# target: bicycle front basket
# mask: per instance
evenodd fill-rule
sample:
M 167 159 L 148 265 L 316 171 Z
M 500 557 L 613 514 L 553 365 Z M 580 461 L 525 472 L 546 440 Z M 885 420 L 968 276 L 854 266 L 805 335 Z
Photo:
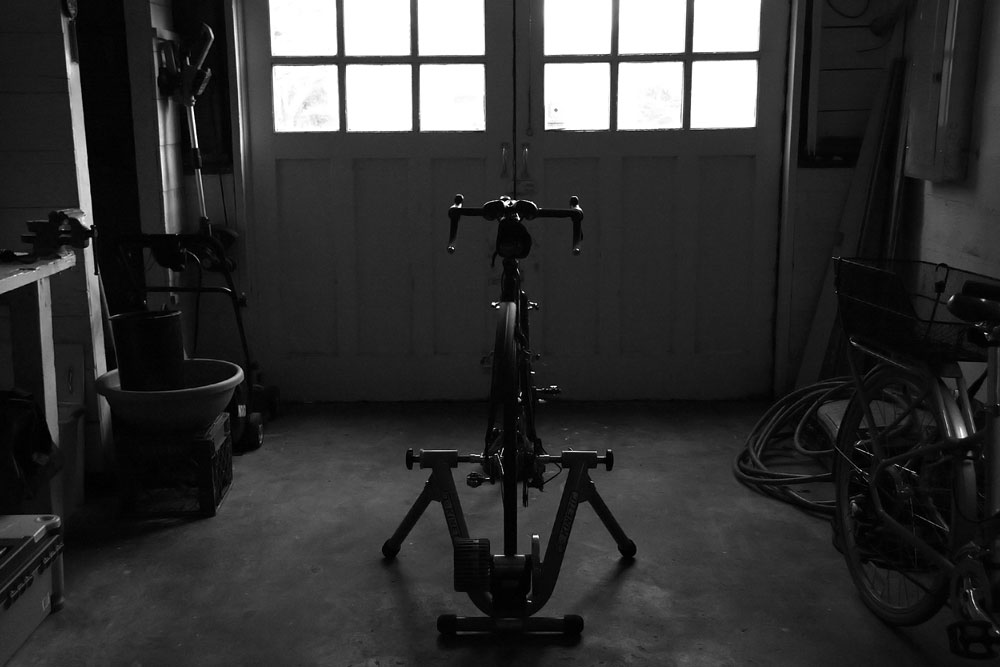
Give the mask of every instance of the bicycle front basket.
M 985 361 L 985 350 L 970 339 L 969 332 L 971 325 L 953 316 L 946 306 L 949 297 L 960 292 L 967 281 L 971 280 L 1000 286 L 1000 281 L 993 278 L 953 268 L 946 265 L 920 261 L 849 258 L 835 258 L 835 283 L 842 325 L 847 336 L 889 352 L 896 352 L 928 361 Z

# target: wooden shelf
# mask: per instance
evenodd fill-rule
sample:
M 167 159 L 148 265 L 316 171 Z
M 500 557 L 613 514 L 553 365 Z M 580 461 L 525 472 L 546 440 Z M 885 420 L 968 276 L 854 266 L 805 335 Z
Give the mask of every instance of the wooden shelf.
M 10 323 L 13 352 L 13 374 L 16 387 L 31 392 L 44 409 L 45 419 L 53 440 L 58 446 L 59 432 L 59 421 L 52 319 L 52 303 L 50 277 L 76 265 L 76 255 L 71 251 L 67 251 L 55 258 L 42 260 L 32 264 L 0 264 L 0 302 L 8 303 L 11 311 Z M 61 516 L 64 512 L 61 479 L 59 483 L 51 483 L 47 510 Z
M 0 294 L 4 294 L 51 276 L 74 266 L 76 262 L 75 254 L 71 251 L 67 250 L 57 257 L 52 259 L 42 260 L 32 264 L 0 264 Z

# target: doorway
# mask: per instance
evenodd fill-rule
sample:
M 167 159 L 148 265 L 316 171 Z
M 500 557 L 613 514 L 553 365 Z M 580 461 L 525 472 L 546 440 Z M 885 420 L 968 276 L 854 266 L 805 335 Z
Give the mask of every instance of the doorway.
M 533 320 L 540 384 L 559 383 L 569 398 L 714 398 L 765 395 L 771 389 L 772 346 L 787 0 L 518 0 L 514 3 L 458 0 L 253 0 L 244 4 L 249 118 L 250 312 L 266 377 L 288 397 L 314 400 L 480 398 L 486 390 L 498 272 L 490 268 L 493 233 L 486 223 L 463 221 L 456 255 L 447 255 L 447 207 L 457 192 L 472 206 L 506 193 L 558 208 L 577 194 L 585 211 L 583 255 L 571 257 L 568 224 L 531 223 L 535 249 L 523 265 L 526 287 L 542 307 Z

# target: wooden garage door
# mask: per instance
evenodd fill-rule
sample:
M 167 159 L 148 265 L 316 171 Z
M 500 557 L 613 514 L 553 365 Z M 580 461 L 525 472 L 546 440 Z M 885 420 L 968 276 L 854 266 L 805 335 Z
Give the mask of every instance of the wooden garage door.
M 255 349 L 267 378 L 286 396 L 313 400 L 475 398 L 485 393 L 497 272 L 489 267 L 492 231 L 484 224 L 465 223 L 456 255 L 446 255 L 446 208 L 457 191 L 475 204 L 505 193 L 558 207 L 577 194 L 586 210 L 584 255 L 571 258 L 569 228 L 557 223 L 535 225 L 535 250 L 523 266 L 529 293 L 542 304 L 533 331 L 540 382 L 561 384 L 568 398 L 720 397 L 765 394 L 771 389 L 773 311 L 787 2 L 783 0 L 519 0 L 512 2 L 461 0 L 253 0 L 244 4 L 249 104 L 251 320 L 261 342 Z

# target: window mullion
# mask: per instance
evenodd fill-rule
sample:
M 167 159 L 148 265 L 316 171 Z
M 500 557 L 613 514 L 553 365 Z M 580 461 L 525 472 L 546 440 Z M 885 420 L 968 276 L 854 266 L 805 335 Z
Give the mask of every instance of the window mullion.
M 339 107 L 338 111 L 340 119 L 339 127 L 341 132 L 346 133 L 347 129 L 346 96 L 346 68 L 344 59 L 345 53 L 344 0 L 335 0 L 336 4 L 336 8 L 337 24 L 335 28 L 337 35 L 338 57 L 337 55 L 338 77 L 338 87 Z
M 412 97 L 411 109 L 412 117 L 411 123 L 413 132 L 420 132 L 420 119 L 419 107 L 420 101 L 420 71 L 418 55 L 419 34 L 418 17 L 418 0 L 410 0 L 410 42 Z
M 691 124 L 691 99 L 693 48 L 694 22 L 694 4 L 695 0 L 687 0 L 687 6 L 685 14 L 686 25 L 685 36 L 684 71 L 684 94 L 682 114 L 682 129 L 689 129 Z
M 618 130 L 618 91 L 619 49 L 620 23 L 619 18 L 620 0 L 612 0 L 611 17 L 611 24 L 610 73 L 610 108 L 609 129 L 613 132 Z

